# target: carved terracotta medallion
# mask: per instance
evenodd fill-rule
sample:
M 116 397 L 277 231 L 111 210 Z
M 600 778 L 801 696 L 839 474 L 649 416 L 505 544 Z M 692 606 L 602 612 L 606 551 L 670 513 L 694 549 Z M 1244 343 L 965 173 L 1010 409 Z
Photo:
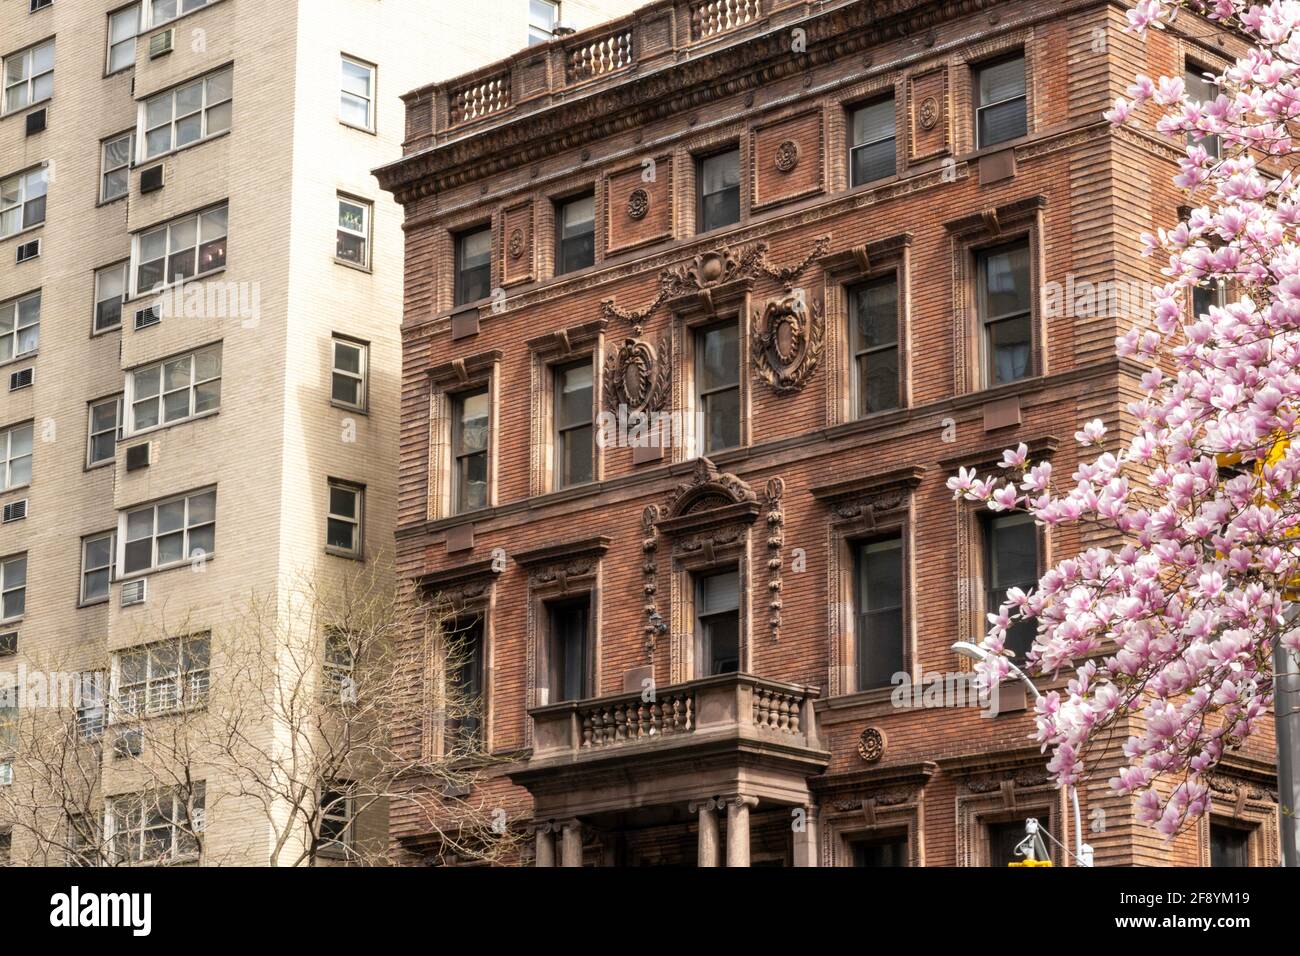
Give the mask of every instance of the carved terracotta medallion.
M 824 319 L 820 307 L 814 303 L 810 313 L 803 290 L 794 290 L 790 293 L 769 299 L 761 311 L 755 310 L 751 345 L 752 359 L 759 374 L 778 394 L 801 390 L 817 368 L 824 346 Z
M 670 347 L 666 339 L 660 342 L 657 348 L 645 338 L 629 337 L 613 350 L 606 360 L 604 372 L 604 394 L 606 409 L 616 413 L 622 408 L 630 414 L 662 410 L 666 402 L 670 381 Z

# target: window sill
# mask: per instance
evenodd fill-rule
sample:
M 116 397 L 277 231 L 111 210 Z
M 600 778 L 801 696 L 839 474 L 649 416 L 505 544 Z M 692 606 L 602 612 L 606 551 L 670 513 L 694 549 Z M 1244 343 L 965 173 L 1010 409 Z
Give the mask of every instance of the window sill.
M 95 607 L 107 605 L 111 599 L 111 584 L 117 582 L 110 582 L 110 594 L 102 598 L 98 598 L 90 601 L 82 601 L 77 604 L 78 609 Z
M 93 321 L 90 336 L 92 339 L 104 336 L 116 332 L 120 333 L 122 329 L 121 321 L 116 325 L 97 330 L 93 329 Z
M 355 406 L 351 405 L 331 399 L 329 403 L 331 407 L 368 417 L 368 407 L 364 406 Z
M 135 304 L 152 297 L 160 297 L 167 294 L 173 290 L 182 288 L 189 283 L 206 280 L 226 272 L 226 265 L 218 268 L 157 286 L 148 291 L 143 292 L 136 290 L 131 297 L 124 302 L 124 308 Z M 139 231 L 133 235 L 139 235 L 165 224 L 171 219 Z M 160 319 L 167 318 L 164 314 Z
M 364 265 L 354 263 L 336 256 L 332 257 L 335 264 L 366 274 L 373 274 L 373 268 L 370 264 Z
M 129 189 L 128 192 L 110 199 L 100 199 L 96 204 L 96 208 L 105 208 L 116 204 L 125 200 L 129 197 Z
M 138 571 L 121 574 L 114 579 L 112 583 L 117 584 L 149 577 L 155 575 L 189 568 L 193 566 L 194 559 L 188 558 L 181 561 Z M 215 557 L 215 551 L 203 555 L 202 562 L 206 567 Z
M 28 112 L 34 110 L 52 102 L 52 96 L 26 105 L 20 108 L 0 114 L 0 121 L 13 117 L 25 115 Z
M 360 126 L 339 118 L 339 125 L 352 130 L 374 136 L 378 136 L 377 128 Z
M 133 170 L 145 168 L 179 154 L 221 139 L 230 135 L 231 129 L 214 133 L 178 147 L 172 148 L 164 152 L 132 162 L 130 168 Z
M 220 414 L 220 407 L 183 418 L 138 430 L 124 433 L 122 442 L 130 441 L 164 431 L 168 429 L 212 418 Z
M 332 556 L 362 562 L 366 560 L 363 552 L 349 551 L 342 549 L 331 547 L 327 545 L 324 549 L 325 554 Z
M 6 360 L 0 361 L 0 369 L 10 365 L 18 364 L 34 360 L 39 355 L 39 349 L 18 355 Z
M 24 228 L 5 236 L 0 236 L 0 243 L 2 243 L 22 237 L 43 228 L 45 224 L 44 219 L 42 222 Z

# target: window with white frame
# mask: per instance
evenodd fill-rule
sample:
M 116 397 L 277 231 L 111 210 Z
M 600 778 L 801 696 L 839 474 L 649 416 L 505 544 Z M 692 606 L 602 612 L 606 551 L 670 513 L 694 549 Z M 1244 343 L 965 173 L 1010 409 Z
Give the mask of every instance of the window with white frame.
M 341 59 L 340 120 L 344 123 L 366 130 L 374 130 L 374 100 L 376 68 L 372 65 L 342 54 Z
M 365 411 L 367 398 L 368 344 L 335 336 L 332 340 L 332 367 L 331 400 L 334 404 Z
M 138 2 L 108 14 L 108 48 L 106 72 L 111 74 L 133 66 L 135 61 L 135 39 L 139 32 L 141 13 L 140 5 Z
M 3 559 L 0 563 L 0 619 L 7 621 L 15 620 L 23 616 L 25 609 L 25 591 L 27 575 L 27 555 L 24 553 Z
M 369 246 L 372 205 L 368 202 L 338 195 L 338 220 L 336 244 L 336 256 L 339 260 L 365 268 L 369 267 Z
M 95 739 L 102 735 L 107 718 L 107 676 L 101 671 L 90 671 L 79 674 L 76 705 L 78 734 L 83 739 Z
M 48 186 L 48 168 L 44 165 L 12 175 L 0 181 L 0 240 L 25 230 L 43 224 L 46 217 L 46 198 Z
M 54 75 L 55 41 L 50 39 L 5 57 L 3 61 L 4 92 L 3 113 L 8 114 L 50 99 L 53 93 Z
M 41 310 L 41 293 L 37 292 L 0 304 L 0 363 L 34 353 L 39 346 L 39 330 Z
M 134 141 L 134 131 L 129 131 L 105 140 L 101 142 L 101 187 L 100 202 L 107 202 L 126 196 L 129 189 L 129 173 Z
M 0 492 L 29 485 L 31 481 L 32 467 L 33 423 L 29 422 L 24 424 L 13 426 L 0 431 L 0 454 L 4 454 L 0 464 Z
M 121 324 L 123 305 L 126 300 L 129 268 L 129 262 L 124 261 L 95 270 L 95 310 L 92 331 L 97 333 L 119 328 Z
M 364 491 L 360 486 L 332 479 L 329 483 L 329 500 L 327 520 L 327 549 L 332 552 L 352 556 L 361 555 L 363 545 L 362 534 Z
M 554 37 L 556 28 L 559 24 L 559 3 L 552 0 L 529 0 L 528 45 L 532 46 L 546 43 Z
M 224 268 L 226 261 L 228 206 L 223 205 L 172 221 L 136 234 L 133 255 L 135 284 L 134 295 L 143 295 L 167 285 L 208 274 Z
M 341 629 L 332 627 L 326 631 L 325 636 L 322 669 L 327 699 L 334 700 L 345 704 L 354 703 L 356 699 L 355 668 L 355 655 L 348 633 Z
M 118 796 L 109 801 L 107 815 L 108 833 L 113 856 L 121 864 L 167 863 L 194 857 L 199 853 L 199 835 L 203 831 L 204 808 L 204 784 L 197 783 L 189 800 L 181 790 L 156 791 Z
M 123 512 L 119 520 L 117 566 L 124 575 L 137 574 L 176 566 L 196 558 L 207 558 L 213 554 L 215 541 L 215 490 L 207 490 Z
M 109 531 L 82 538 L 81 604 L 89 604 L 108 599 L 111 581 L 115 544 L 115 532 Z
M 149 0 L 148 13 L 148 27 L 153 28 L 200 9 L 218 0 Z
M 233 67 L 227 67 L 219 71 L 151 97 L 141 105 L 142 162 L 226 131 L 231 128 Z
M 166 640 L 118 652 L 113 658 L 114 690 L 112 696 L 115 722 L 124 718 L 160 714 L 203 705 L 207 700 L 209 681 L 210 637 L 205 633 Z
M 350 783 L 339 781 L 335 781 L 324 786 L 321 793 L 319 830 L 322 849 L 338 853 L 346 853 L 353 843 L 353 826 L 354 804 Z
M 221 395 L 222 353 L 220 343 L 192 353 L 132 371 L 128 379 L 130 406 L 130 432 L 135 433 L 161 425 L 168 425 L 219 409 Z
M 121 436 L 122 395 L 117 395 L 89 403 L 87 467 L 94 467 L 114 460 L 116 445 Z
M 11 675 L 5 675 L 4 681 L 0 683 L 0 753 L 8 753 L 16 748 L 18 740 L 18 704 L 19 696 L 16 686 L 8 681 L 12 680 Z

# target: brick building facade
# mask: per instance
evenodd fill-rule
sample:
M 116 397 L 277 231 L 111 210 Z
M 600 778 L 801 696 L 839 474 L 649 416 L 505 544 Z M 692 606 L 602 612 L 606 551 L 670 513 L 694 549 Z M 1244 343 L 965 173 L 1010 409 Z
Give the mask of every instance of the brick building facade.
M 1141 368 L 1116 357 L 1113 338 L 1136 318 L 1129 293 L 1157 277 L 1138 236 L 1177 217 L 1176 154 L 1155 136 L 1105 125 L 1100 114 L 1136 75 L 1220 69 L 1236 43 L 1202 22 L 1140 40 L 1124 31 L 1123 5 L 1102 2 L 661 0 L 620 19 L 408 95 L 405 156 L 377 173 L 405 208 L 407 254 L 398 554 L 411 599 L 451 598 L 476 653 L 483 747 L 493 756 L 476 797 L 499 806 L 529 835 L 524 860 L 546 864 L 1001 865 L 1032 815 L 1070 846 L 1074 824 L 1031 739 L 1032 706 L 1005 687 L 996 718 L 958 695 L 968 667 L 950 645 L 979 636 L 988 604 L 1069 553 L 1101 542 L 954 503 L 944 483 L 961 466 L 993 470 L 1003 449 L 1023 442 L 1067 476 L 1075 464 L 1074 430 L 1095 416 L 1124 438 Z M 1224 761 L 1210 818 L 1170 846 L 1132 819 L 1130 802 L 1107 791 L 1118 748 L 1097 757 L 1080 801 L 1098 865 L 1276 861 L 1276 798 L 1268 739 Z M 412 859 L 439 859 L 434 835 L 395 808 L 393 837 Z M 410 746 L 438 750 L 447 731 L 427 712 Z M 436 634 L 426 639 L 426 680 L 438 681 Z M 898 673 L 917 690 L 899 707 Z

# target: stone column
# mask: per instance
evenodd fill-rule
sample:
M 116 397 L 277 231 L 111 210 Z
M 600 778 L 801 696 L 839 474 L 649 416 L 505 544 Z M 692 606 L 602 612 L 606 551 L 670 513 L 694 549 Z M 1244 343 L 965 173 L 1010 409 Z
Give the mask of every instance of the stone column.
M 817 807 L 813 805 L 807 805 L 801 808 L 804 812 L 802 828 L 796 828 L 793 834 L 794 854 L 794 867 L 819 867 L 818 850 L 818 832 Z
M 725 798 L 727 810 L 726 861 L 727 867 L 750 867 L 750 843 L 749 810 L 759 802 L 756 797 L 737 795 Z
M 562 828 L 562 849 L 560 866 L 565 867 L 581 867 L 583 863 L 582 830 L 581 824 L 576 820 L 564 821 Z
M 701 867 L 716 867 L 720 865 L 719 852 L 719 827 L 717 815 L 718 802 L 712 798 L 690 803 L 689 812 L 697 814 L 699 827 L 698 842 L 697 865 Z
M 535 836 L 536 841 L 535 866 L 540 867 L 556 867 L 554 829 L 550 823 L 536 825 Z

